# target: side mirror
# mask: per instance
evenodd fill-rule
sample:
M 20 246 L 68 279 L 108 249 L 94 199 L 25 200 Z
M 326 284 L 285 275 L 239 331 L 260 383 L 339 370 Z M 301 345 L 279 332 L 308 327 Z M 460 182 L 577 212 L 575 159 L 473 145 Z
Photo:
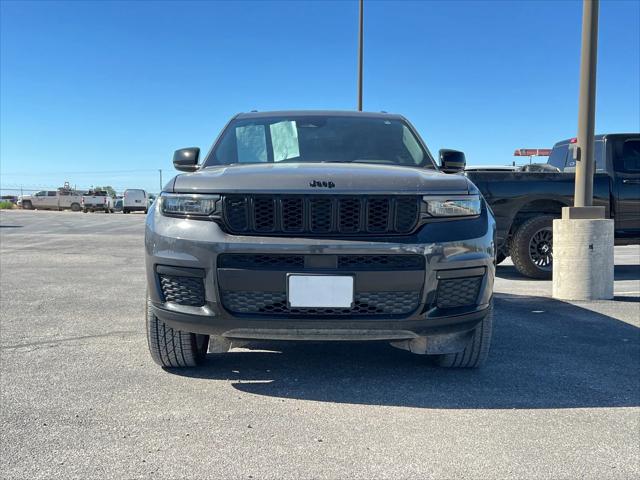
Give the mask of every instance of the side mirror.
M 173 159 L 173 163 L 175 168 L 180 171 L 191 172 L 195 171 L 198 167 L 198 161 L 199 157 L 200 149 L 196 147 L 190 147 L 177 150 L 174 153 Z
M 463 172 L 466 166 L 466 161 L 465 154 L 460 151 L 448 149 L 440 149 L 439 152 L 441 171 L 448 174 Z

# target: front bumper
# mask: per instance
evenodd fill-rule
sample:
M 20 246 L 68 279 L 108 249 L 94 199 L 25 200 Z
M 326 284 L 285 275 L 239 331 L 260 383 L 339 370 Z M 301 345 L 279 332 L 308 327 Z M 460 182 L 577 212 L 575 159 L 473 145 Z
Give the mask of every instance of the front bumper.
M 343 239 L 239 236 L 225 234 L 215 222 L 174 218 L 161 215 L 156 204 L 147 215 L 145 241 L 147 281 L 152 312 L 171 327 L 190 332 L 224 336 L 232 339 L 321 340 L 405 340 L 420 337 L 470 332 L 486 314 L 491 301 L 494 276 L 494 253 L 495 223 L 487 208 L 478 218 L 436 222 L 426 225 L 415 234 L 408 237 Z M 219 267 L 219 256 L 232 254 L 259 255 L 295 255 L 307 258 L 371 255 L 391 255 L 418 256 L 424 259 L 415 308 L 401 314 L 379 315 L 334 315 L 330 312 L 312 316 L 282 313 L 254 315 L 230 311 L 221 294 L 224 288 L 240 288 L 226 285 L 242 283 L 242 271 L 233 271 L 231 277 Z M 160 273 L 179 275 L 181 270 L 201 280 L 203 300 L 202 305 L 193 306 L 167 301 L 160 279 Z M 464 279 L 467 274 L 479 278 L 478 290 L 471 304 L 449 308 L 437 301 L 438 287 L 447 278 Z M 362 279 L 355 282 L 380 291 L 398 290 L 403 276 L 403 272 L 365 272 L 354 272 Z M 246 290 L 256 289 L 257 277 L 271 279 L 276 285 L 286 273 L 299 272 L 298 266 L 276 272 L 246 272 Z M 305 273 L 327 273 L 326 269 L 315 270 L 305 263 Z M 410 276 L 416 279 L 416 270 Z

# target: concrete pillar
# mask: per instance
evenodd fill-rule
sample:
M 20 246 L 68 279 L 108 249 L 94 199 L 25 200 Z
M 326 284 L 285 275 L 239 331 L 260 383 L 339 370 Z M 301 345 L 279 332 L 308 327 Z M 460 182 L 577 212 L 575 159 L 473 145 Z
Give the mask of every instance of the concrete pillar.
M 553 297 L 562 300 L 601 300 L 614 298 L 614 220 L 602 218 L 578 218 L 582 209 L 564 208 L 562 218 L 553 221 Z

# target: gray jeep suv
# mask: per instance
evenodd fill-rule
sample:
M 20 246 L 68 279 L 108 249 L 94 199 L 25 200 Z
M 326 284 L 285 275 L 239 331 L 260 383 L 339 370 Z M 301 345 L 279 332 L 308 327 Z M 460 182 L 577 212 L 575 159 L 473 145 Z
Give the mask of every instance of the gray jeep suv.
M 476 368 L 486 360 L 491 340 L 495 244 L 495 224 L 491 211 L 475 186 L 465 176 L 453 174 L 464 169 L 464 153 L 453 150 L 440 150 L 440 168 L 415 130 L 404 117 L 385 113 L 299 111 L 238 114 L 228 123 L 201 164 L 197 147 L 175 151 L 174 166 L 185 173 L 172 178 L 147 214 L 145 242 L 148 292 L 146 316 L 148 343 L 152 358 L 163 367 L 192 367 L 202 362 L 208 350 L 222 352 L 235 343 L 258 340 L 387 341 L 396 347 L 431 356 L 439 366 Z

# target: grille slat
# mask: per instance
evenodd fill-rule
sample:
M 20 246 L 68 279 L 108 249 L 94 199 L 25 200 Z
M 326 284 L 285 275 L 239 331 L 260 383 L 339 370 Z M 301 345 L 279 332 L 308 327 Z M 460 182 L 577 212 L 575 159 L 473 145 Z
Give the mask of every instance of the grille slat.
M 367 205 L 367 231 L 373 233 L 381 233 L 386 232 L 389 228 L 389 199 L 383 198 L 377 198 L 373 199 L 370 199 Z
M 243 231 L 247 230 L 249 226 L 248 221 L 248 198 L 241 196 L 228 196 L 224 198 L 223 206 L 224 210 L 225 221 L 231 231 Z
M 255 230 L 259 232 L 271 232 L 275 230 L 276 219 L 275 200 L 271 197 L 255 197 L 253 200 L 253 221 Z
M 357 198 L 347 198 L 341 200 L 338 205 L 339 215 L 339 231 L 342 233 L 357 233 L 362 229 L 361 222 L 361 201 Z
M 413 198 L 397 197 L 395 200 L 395 229 L 401 232 L 411 231 L 414 227 L 419 214 L 419 209 L 418 204 Z
M 346 196 L 272 195 L 227 195 L 223 201 L 225 228 L 231 233 L 254 233 L 260 235 L 296 233 L 304 235 L 355 235 L 410 234 L 417 226 L 420 213 L 420 197 L 412 196 L 376 196 L 360 197 Z
M 329 233 L 332 229 L 332 218 L 333 214 L 332 210 L 332 200 L 329 198 L 315 198 L 310 200 L 310 229 L 311 233 Z
M 302 198 L 284 198 L 280 200 L 282 224 L 283 232 L 299 232 L 303 230 L 304 226 L 304 204 Z

